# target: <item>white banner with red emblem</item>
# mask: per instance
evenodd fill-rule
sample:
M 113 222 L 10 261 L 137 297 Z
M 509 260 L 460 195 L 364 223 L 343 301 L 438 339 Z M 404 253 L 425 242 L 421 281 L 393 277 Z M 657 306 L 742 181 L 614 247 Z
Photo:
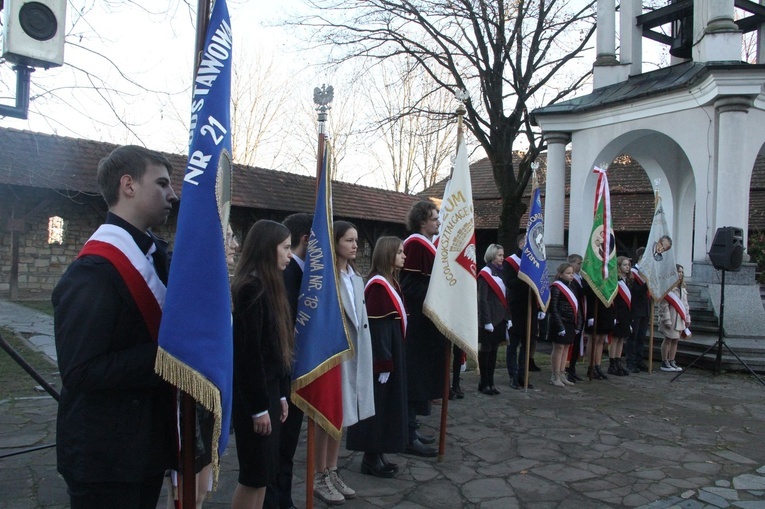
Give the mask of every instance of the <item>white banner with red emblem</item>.
M 446 187 L 440 213 L 442 223 L 440 229 L 436 255 L 423 311 L 446 337 L 469 355 L 476 359 L 478 345 L 477 276 L 474 214 L 467 150 L 463 139 L 459 144 L 452 177 Z

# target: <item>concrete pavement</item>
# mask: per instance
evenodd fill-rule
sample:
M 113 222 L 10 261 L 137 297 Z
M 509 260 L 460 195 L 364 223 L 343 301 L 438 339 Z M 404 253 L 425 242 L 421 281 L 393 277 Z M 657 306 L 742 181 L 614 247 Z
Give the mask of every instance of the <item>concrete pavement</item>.
M 765 508 L 765 388 L 749 374 L 714 374 L 694 369 L 670 384 L 671 373 L 640 374 L 582 383 L 570 388 L 557 388 L 547 384 L 548 373 L 531 373 L 536 389 L 525 392 L 510 389 L 506 372 L 496 372 L 501 395 L 489 396 L 478 393 L 475 372 L 463 373 L 464 400 L 450 401 L 444 462 L 402 455 L 388 456 L 402 468 L 394 479 L 379 479 L 359 474 L 361 454 L 341 450 L 340 470 L 347 483 L 359 492 L 358 498 L 344 504 L 349 508 L 543 508 L 674 507 L 693 508 L 720 507 Z M 68 505 L 64 484 L 55 471 L 55 450 L 46 450 L 0 459 L 0 509 L 63 508 Z M 46 395 L 30 399 L 12 399 L 0 402 L 0 454 L 55 442 L 55 402 Z M 0 300 L 0 324 L 38 338 L 51 332 L 32 330 L 46 320 L 15 305 Z M 220 486 L 204 507 L 228 507 L 237 478 L 234 439 L 223 458 Z M 302 508 L 305 502 L 305 433 L 296 457 L 295 503 Z M 422 419 L 424 433 L 437 434 L 438 415 Z M 537 364 L 547 366 L 547 356 L 538 352 Z

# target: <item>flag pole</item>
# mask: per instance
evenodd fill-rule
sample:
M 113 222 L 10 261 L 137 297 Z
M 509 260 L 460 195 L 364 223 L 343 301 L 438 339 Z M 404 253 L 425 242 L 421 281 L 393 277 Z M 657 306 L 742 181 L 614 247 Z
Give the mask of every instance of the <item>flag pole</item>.
M 447 340 L 445 344 L 444 367 L 444 375 L 442 397 L 442 401 L 439 436 L 439 448 L 437 461 L 441 462 L 444 460 L 445 452 L 446 431 L 448 411 L 449 391 L 450 387 L 449 383 L 451 368 L 452 343 Z M 457 151 L 464 137 L 464 127 L 463 120 L 464 116 L 467 112 L 464 102 L 467 96 L 457 95 L 459 104 L 456 110 L 457 118 Z
M 653 355 L 655 332 L 655 311 L 656 303 L 655 296 L 651 295 L 650 325 L 649 347 L 648 374 L 652 374 Z M 655 188 L 654 199 L 654 214 L 659 201 L 658 188 Z M 655 180 L 658 186 L 658 179 Z
M 328 116 L 329 106 L 333 99 L 333 87 L 325 84 L 314 89 L 314 102 L 316 106 L 318 125 L 318 138 L 315 195 L 315 202 L 318 197 L 318 192 L 320 183 L 323 176 L 323 167 L 324 153 L 326 149 L 326 121 Z M 316 424 L 314 419 L 309 416 L 307 422 L 307 445 L 306 468 L 306 509 L 313 509 L 314 496 L 315 454 Z M 329 167 L 325 171 L 330 171 Z
M 181 410 L 183 423 L 181 441 L 181 508 L 186 509 L 192 509 L 196 507 L 195 449 L 196 415 L 196 402 L 192 396 L 185 392 L 181 392 Z M 208 26 L 211 0 L 197 0 L 197 17 L 193 66 L 193 83 L 196 79 L 198 68 L 204 49 L 204 44 Z
M 528 391 L 530 348 L 530 342 L 532 326 L 532 300 L 531 289 L 529 286 L 527 301 L 527 313 L 525 345 L 525 356 L 524 379 L 524 390 Z

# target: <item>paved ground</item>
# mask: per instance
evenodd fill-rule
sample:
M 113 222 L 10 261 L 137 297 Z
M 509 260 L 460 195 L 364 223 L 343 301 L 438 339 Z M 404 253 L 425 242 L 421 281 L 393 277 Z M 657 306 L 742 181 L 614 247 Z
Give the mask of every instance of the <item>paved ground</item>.
M 350 508 L 526 508 L 675 507 L 689 508 L 722 507 L 765 508 L 765 387 L 749 374 L 716 375 L 694 369 L 670 384 L 668 373 L 641 374 L 595 382 L 586 382 L 565 390 L 547 385 L 546 374 L 532 373 L 536 389 L 525 392 L 509 389 L 506 373 L 498 373 L 502 395 L 488 396 L 478 393 L 475 372 L 464 373 L 465 400 L 450 401 L 445 461 L 390 455 L 402 467 L 395 479 L 378 479 L 359 474 L 361 454 L 342 451 L 341 470 L 348 484 L 356 489 L 360 497 L 344 505 Z M 0 459 L 0 508 L 66 508 L 67 502 L 64 484 L 55 471 L 55 450 L 46 450 Z M 0 454 L 54 442 L 55 404 L 49 397 L 0 401 Z M 204 507 L 228 507 L 237 476 L 233 442 L 223 459 L 220 489 Z M 0 325 L 12 325 L 16 330 L 31 329 L 16 306 L 0 301 Z M 304 506 L 305 440 L 298 451 L 295 499 L 298 506 Z M 435 435 L 438 417 L 423 418 L 423 430 Z M 546 356 L 540 353 L 536 361 L 546 364 Z

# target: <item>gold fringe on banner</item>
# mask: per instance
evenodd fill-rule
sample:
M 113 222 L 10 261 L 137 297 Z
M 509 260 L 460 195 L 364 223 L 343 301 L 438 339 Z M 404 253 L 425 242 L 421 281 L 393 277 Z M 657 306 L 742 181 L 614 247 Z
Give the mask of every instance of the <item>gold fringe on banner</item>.
M 213 490 L 217 489 L 220 466 L 218 452 L 218 443 L 221 435 L 222 409 L 220 390 L 202 374 L 176 358 L 162 348 L 158 348 L 155 364 L 155 371 L 162 379 L 188 394 L 214 415 L 214 425 L 212 441 Z
M 425 309 L 423 313 L 428 317 L 445 337 L 463 351 L 477 363 L 478 362 L 477 355 L 477 351 L 460 336 L 446 325 L 446 323 L 441 320 L 439 316 L 432 312 L 425 312 Z

